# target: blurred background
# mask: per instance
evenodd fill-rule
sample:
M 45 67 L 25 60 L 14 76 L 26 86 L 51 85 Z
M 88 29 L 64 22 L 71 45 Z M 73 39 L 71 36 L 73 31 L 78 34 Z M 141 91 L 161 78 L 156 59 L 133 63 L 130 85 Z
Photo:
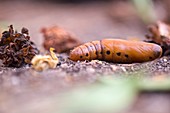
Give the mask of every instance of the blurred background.
M 170 84 L 169 74 L 165 75 L 158 73 L 156 73 L 158 77 L 153 77 L 155 76 L 136 72 L 140 75 L 133 75 L 138 79 L 126 79 L 130 77 L 126 75 L 120 75 L 121 76 L 125 77 L 125 80 L 117 79 L 118 75 L 114 73 L 117 65 L 111 63 L 108 65 L 112 65 L 113 71 L 111 78 L 107 79 L 102 78 L 98 80 L 100 77 L 92 67 L 88 67 L 86 72 L 86 65 L 77 63 L 77 66 L 85 70 L 77 74 L 76 67 L 75 70 L 75 76 L 65 70 L 64 72 L 65 67 L 71 70 L 70 65 L 61 65 L 62 69 L 58 68 L 55 70 L 51 70 L 40 73 L 29 68 L 19 69 L 4 68 L 0 66 L 0 113 L 58 113 L 57 108 L 64 110 L 67 110 L 59 113 L 89 113 L 107 113 L 111 112 L 122 113 L 170 113 Z M 38 46 L 38 48 L 42 48 L 42 43 L 44 39 L 41 32 L 40 32 L 43 27 L 59 26 L 71 32 L 76 35 L 78 39 L 84 42 L 106 38 L 112 38 L 135 39 L 143 40 L 147 31 L 147 26 L 154 23 L 159 20 L 169 23 L 170 21 L 170 0 L 0 0 L 0 32 L 8 28 L 9 24 L 13 24 L 15 29 L 18 31 L 23 27 L 28 28 L 32 39 Z M 167 63 L 164 67 L 162 63 L 168 61 L 164 58 L 157 67 L 157 63 L 153 66 L 160 68 L 165 67 L 169 64 Z M 129 70 L 139 70 L 145 68 L 140 64 L 141 68 L 130 67 Z M 68 103 L 68 107 L 60 108 L 63 102 L 63 106 Z M 140 76 L 144 76 L 149 79 L 146 80 L 142 78 L 139 80 Z M 126 68 L 120 65 L 122 70 L 126 72 Z M 103 71 L 100 66 L 98 70 Z M 108 70 L 107 65 L 103 64 Z M 152 67 L 151 63 L 148 67 Z M 169 70 L 168 66 L 166 69 Z M 92 65 L 87 63 L 90 66 Z
M 47 0 L 49 1 L 43 0 L 0 0 L 0 25 L 1 29 L 6 29 L 9 24 L 13 24 L 15 28 L 19 30 L 21 27 L 26 27 L 30 30 L 30 34 L 32 38 L 38 46 L 41 46 L 43 39 L 41 35 L 40 31 L 43 27 L 47 27 L 57 25 L 73 33 L 80 39 L 85 42 L 98 39 L 107 38 L 118 37 L 123 38 L 132 37 L 138 37 L 143 40 L 147 30 L 147 25 L 154 23 L 158 20 L 162 20 L 168 22 L 170 21 L 170 14 L 168 13 L 170 2 L 169 0 Z

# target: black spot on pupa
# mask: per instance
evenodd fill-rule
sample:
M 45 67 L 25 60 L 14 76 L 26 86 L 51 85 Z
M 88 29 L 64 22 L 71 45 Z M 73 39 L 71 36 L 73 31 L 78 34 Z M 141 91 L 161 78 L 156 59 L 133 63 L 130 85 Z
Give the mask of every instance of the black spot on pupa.
M 88 56 L 88 53 L 86 53 L 86 56 Z
M 127 59 L 129 57 L 126 53 L 125 56 Z
M 83 58 L 83 56 L 80 56 L 80 58 Z
M 106 54 L 109 55 L 110 53 L 109 49 L 108 51 L 107 49 Z
M 121 54 L 121 52 L 116 53 L 119 57 Z
M 149 57 L 149 59 L 154 59 L 151 57 Z
M 103 52 L 100 52 L 100 54 L 103 54 Z

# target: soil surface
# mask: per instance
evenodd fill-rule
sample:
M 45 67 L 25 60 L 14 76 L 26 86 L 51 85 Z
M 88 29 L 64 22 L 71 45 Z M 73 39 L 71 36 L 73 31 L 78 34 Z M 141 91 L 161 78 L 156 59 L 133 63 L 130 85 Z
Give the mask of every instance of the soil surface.
M 3 113 L 7 113 L 11 112 L 16 113 L 37 113 L 35 112 L 48 113 L 42 108 L 44 104 L 39 104 L 38 108 L 33 106 L 37 104 L 37 102 L 44 100 L 46 103 L 46 99 L 54 97 L 59 94 L 66 91 L 78 86 L 82 86 L 84 84 L 90 84 L 94 82 L 98 78 L 102 76 L 112 76 L 114 77 L 123 76 L 127 77 L 133 75 L 138 76 L 153 77 L 163 75 L 168 78 L 170 70 L 170 57 L 164 57 L 150 62 L 139 64 L 115 64 L 97 60 L 80 62 L 75 62 L 68 60 L 66 55 L 59 55 L 60 63 L 56 69 L 52 69 L 41 72 L 37 72 L 30 67 L 25 67 L 17 69 L 15 68 L 12 69 L 10 68 L 1 67 L 0 81 L 0 87 L 1 91 L 0 96 L 0 111 Z M 169 110 L 170 100 L 170 92 L 145 92 L 140 94 L 138 98 L 130 110 L 125 113 L 160 113 L 164 112 L 165 113 L 169 113 L 170 109 Z M 156 105 L 158 110 L 154 110 Z M 47 101 L 46 105 L 49 102 Z M 20 103 L 22 106 L 21 108 Z
M 37 106 L 37 103 L 41 100 L 48 99 L 48 97 L 52 97 L 55 95 L 68 90 L 76 86 L 80 86 L 83 84 L 90 84 L 94 82 L 98 77 L 103 76 L 123 76 L 127 77 L 132 74 L 138 76 L 153 77 L 163 75 L 166 77 L 169 77 L 170 67 L 170 57 L 165 57 L 149 62 L 144 63 L 128 64 L 118 64 L 110 63 L 103 61 L 95 60 L 91 61 L 75 62 L 69 60 L 67 54 L 62 54 L 58 56 L 60 60 L 60 64 L 54 69 L 47 70 L 42 72 L 38 72 L 34 70 L 28 66 L 21 68 L 12 68 L 0 67 L 0 113 L 48 113 L 48 110 L 43 109 L 41 105 Z M 143 37 L 146 32 L 145 25 L 137 18 L 130 18 L 126 21 L 122 20 L 119 22 L 111 17 L 113 13 L 109 13 L 114 5 L 113 3 L 101 3 L 81 4 L 77 5 L 69 4 L 57 4 L 55 3 L 49 4 L 45 2 L 40 3 L 36 2 L 23 2 L 23 4 L 20 2 L 2 2 L 0 5 L 0 14 L 0 20 L 7 25 L 12 23 L 17 29 L 23 27 L 27 27 L 30 31 L 30 35 L 32 36 L 32 40 L 36 42 L 36 43 L 40 49 L 42 48 L 41 44 L 42 44 L 43 39 L 40 32 L 40 29 L 45 26 L 58 25 L 71 31 L 76 34 L 78 38 L 84 42 L 99 39 L 106 37 L 121 37 L 125 39 L 125 37 L 132 36 Z M 140 94 L 134 105 L 132 107 L 127 113 L 170 113 L 170 92 L 145 92 Z

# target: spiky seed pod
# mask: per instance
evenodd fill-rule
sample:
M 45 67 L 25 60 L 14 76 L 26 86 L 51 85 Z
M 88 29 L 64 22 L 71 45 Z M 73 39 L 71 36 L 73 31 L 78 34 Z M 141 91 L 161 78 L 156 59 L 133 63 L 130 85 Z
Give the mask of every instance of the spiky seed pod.
M 34 43 L 31 40 L 30 42 L 30 38 L 29 34 L 28 29 L 24 28 L 22 28 L 21 33 L 18 33 L 16 30 L 15 32 L 12 25 L 9 26 L 9 31 L 4 31 L 0 40 L 0 59 L 1 59 L 4 66 L 13 67 L 20 67 L 26 64 L 31 64 L 31 60 L 35 55 L 39 53 L 39 51 L 36 47 Z

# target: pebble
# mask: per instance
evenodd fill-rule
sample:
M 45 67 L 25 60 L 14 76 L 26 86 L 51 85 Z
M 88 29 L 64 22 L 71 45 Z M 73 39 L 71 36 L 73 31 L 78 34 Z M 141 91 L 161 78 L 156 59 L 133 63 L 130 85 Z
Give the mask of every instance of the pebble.
M 67 68 L 69 66 L 66 64 L 62 64 L 61 67 L 63 68 Z
M 114 65 L 111 65 L 111 69 L 114 71 L 118 69 L 118 67 Z
M 163 61 L 166 62 L 167 62 L 167 59 L 164 58 Z
M 126 72 L 126 68 L 124 67 L 119 67 L 125 72 Z

